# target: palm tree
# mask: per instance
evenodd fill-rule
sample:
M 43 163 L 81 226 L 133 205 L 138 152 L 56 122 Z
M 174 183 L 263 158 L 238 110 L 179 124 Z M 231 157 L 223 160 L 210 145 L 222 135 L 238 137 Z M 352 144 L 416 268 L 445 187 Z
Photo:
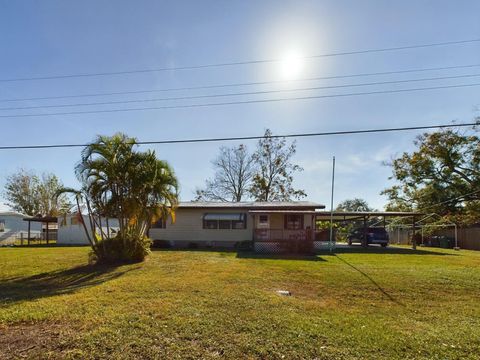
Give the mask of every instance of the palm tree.
M 115 260 L 142 260 L 149 251 L 149 241 L 146 235 L 151 223 L 161 218 L 174 217 L 174 211 L 178 201 L 178 182 L 173 170 L 166 161 L 158 160 L 154 151 L 139 152 L 135 150 L 136 140 L 123 134 L 116 134 L 112 137 L 100 136 L 83 150 L 81 161 L 76 168 L 77 177 L 83 184 L 81 191 L 76 193 L 77 199 L 82 199 L 89 215 L 89 219 L 92 237 L 91 243 L 94 251 L 100 261 L 104 259 Z M 119 225 L 119 230 L 113 239 L 107 229 L 107 233 L 103 232 L 102 219 L 117 218 Z

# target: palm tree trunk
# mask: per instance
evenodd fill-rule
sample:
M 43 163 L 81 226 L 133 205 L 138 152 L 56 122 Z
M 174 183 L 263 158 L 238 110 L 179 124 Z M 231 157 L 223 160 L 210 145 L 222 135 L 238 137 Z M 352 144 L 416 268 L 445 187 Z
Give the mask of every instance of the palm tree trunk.
M 91 238 L 87 228 L 84 221 L 83 216 L 81 213 L 81 208 L 79 202 L 78 195 L 75 197 L 76 199 L 78 213 L 80 217 L 81 221 L 80 221 L 83 227 L 87 238 L 91 246 L 94 253 L 98 255 L 96 247 Z

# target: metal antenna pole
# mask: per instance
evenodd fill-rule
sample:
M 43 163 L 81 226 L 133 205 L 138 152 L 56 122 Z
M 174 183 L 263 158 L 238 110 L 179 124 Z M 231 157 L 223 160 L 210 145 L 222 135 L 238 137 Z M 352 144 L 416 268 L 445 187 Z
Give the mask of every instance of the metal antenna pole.
M 334 198 L 334 191 L 335 171 L 335 156 L 333 156 L 332 171 L 332 183 L 331 194 L 330 215 L 330 228 L 329 245 L 329 249 L 331 253 L 333 249 L 333 214 L 334 208 L 333 210 Z

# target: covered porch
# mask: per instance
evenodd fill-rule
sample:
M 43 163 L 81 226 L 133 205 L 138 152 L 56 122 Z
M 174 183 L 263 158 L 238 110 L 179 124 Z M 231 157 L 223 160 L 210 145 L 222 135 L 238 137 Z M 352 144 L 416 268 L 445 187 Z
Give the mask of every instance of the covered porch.
M 250 210 L 249 213 L 252 217 L 253 223 L 253 238 L 254 248 L 256 252 L 271 253 L 314 253 L 316 242 L 322 241 L 327 234 L 324 230 L 318 231 L 315 227 L 315 210 L 281 210 L 273 209 L 271 210 Z

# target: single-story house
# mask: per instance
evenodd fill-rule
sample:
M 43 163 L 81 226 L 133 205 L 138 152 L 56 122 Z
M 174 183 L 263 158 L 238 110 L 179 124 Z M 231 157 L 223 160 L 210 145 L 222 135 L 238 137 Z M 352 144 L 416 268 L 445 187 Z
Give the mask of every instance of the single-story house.
M 25 215 L 17 212 L 11 211 L 4 212 L 0 212 L 0 243 L 7 243 L 14 242 L 16 238 L 20 238 L 21 234 L 22 233 L 26 234 L 28 230 L 28 223 L 24 221 Z M 42 229 L 42 223 L 32 223 L 31 228 L 32 233 L 36 236 L 40 236 Z
M 152 225 L 148 235 L 152 240 L 163 241 L 173 247 L 212 247 L 233 248 L 244 242 L 253 242 L 257 251 L 281 249 L 287 247 L 297 247 L 309 240 L 313 243 L 316 237 L 315 222 L 315 212 L 326 207 L 318 203 L 303 201 L 297 201 L 281 202 L 276 202 L 181 202 L 176 210 L 175 223 L 170 219 L 163 219 Z
M 90 234 L 91 234 L 89 223 L 89 219 L 87 215 L 83 215 L 80 217 L 77 213 L 64 215 L 58 218 L 57 244 L 64 245 L 89 245 L 89 243 L 83 226 L 81 222 L 82 217 L 85 223 Z M 106 227 L 106 220 L 102 218 L 102 227 L 105 234 L 116 232 L 118 228 L 118 221 L 115 219 L 109 219 L 108 223 L 109 227 Z

